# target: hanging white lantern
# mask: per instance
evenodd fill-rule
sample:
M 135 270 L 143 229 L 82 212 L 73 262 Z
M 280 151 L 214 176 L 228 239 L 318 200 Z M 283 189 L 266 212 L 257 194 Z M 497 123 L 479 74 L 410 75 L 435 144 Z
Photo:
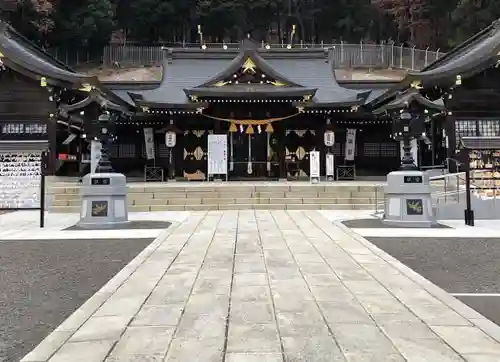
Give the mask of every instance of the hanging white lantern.
M 165 142 L 166 146 L 171 148 L 175 146 L 176 144 L 176 133 L 171 131 L 165 133 Z
M 334 145 L 335 141 L 335 134 L 333 131 L 329 130 L 327 130 L 324 134 L 324 142 L 325 146 L 330 147 L 331 147 Z

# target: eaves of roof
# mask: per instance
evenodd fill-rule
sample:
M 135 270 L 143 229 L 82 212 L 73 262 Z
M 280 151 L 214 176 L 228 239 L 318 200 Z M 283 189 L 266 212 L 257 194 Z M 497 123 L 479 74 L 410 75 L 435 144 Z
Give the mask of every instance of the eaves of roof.
M 390 102 L 381 107 L 374 110 L 374 114 L 380 114 L 392 110 L 405 108 L 413 102 L 415 102 L 429 109 L 433 109 L 441 111 L 445 109 L 444 102 L 443 104 L 442 100 L 432 101 L 424 97 L 420 93 L 417 89 L 410 89 L 401 93 L 400 93 Z
M 375 108 L 379 105 L 396 96 L 399 92 L 409 88 L 413 82 L 421 87 L 426 88 L 434 86 L 452 86 L 455 82 L 458 75 L 462 80 L 475 75 L 497 64 L 500 52 L 500 21 L 497 20 L 483 30 L 451 50 L 451 51 L 418 72 L 409 72 L 402 81 L 395 85 L 385 93 L 374 99 L 369 104 Z
M 27 76 L 37 80 L 44 78 L 48 84 L 65 86 L 66 88 L 78 89 L 85 84 L 94 85 L 99 83 L 97 77 L 74 72 L 72 69 L 65 65 L 37 46 L 27 40 L 15 31 L 11 26 L 4 22 L 0 22 L 0 51 L 2 61 L 6 66 Z

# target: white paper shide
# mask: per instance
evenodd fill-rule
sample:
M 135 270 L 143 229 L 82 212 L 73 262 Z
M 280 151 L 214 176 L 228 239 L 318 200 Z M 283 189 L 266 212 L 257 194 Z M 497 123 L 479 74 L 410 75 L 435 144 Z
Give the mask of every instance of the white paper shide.
M 208 135 L 208 175 L 227 175 L 228 152 L 227 151 L 228 147 L 227 142 L 227 135 Z
M 100 141 L 92 140 L 91 143 L 90 147 L 91 159 L 91 173 L 95 173 L 96 170 L 99 162 L 101 158 L 101 153 L 102 145 Z

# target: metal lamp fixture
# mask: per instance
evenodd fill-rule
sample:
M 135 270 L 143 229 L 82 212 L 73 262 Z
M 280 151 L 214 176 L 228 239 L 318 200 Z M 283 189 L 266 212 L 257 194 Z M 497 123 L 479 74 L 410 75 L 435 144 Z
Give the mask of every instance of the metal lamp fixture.
M 96 173 L 112 173 L 113 171 L 109 157 L 109 150 L 108 150 L 110 138 L 109 132 L 110 120 L 110 115 L 108 110 L 99 116 L 98 121 L 98 126 L 100 130 L 100 134 L 99 136 L 101 144 L 101 156 L 98 165 L 96 169 Z
M 402 125 L 403 131 L 402 133 L 403 149 L 404 154 L 402 160 L 401 170 L 413 170 L 418 169 L 413 162 L 415 161 L 413 157 L 411 143 L 412 137 L 410 128 L 410 124 L 412 120 L 412 115 L 408 111 L 404 111 L 404 112 L 400 114 L 400 121 Z

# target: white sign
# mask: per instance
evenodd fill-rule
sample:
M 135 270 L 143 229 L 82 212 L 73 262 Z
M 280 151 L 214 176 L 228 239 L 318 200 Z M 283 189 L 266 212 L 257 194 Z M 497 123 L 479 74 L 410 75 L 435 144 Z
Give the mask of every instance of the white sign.
M 334 145 L 335 141 L 335 134 L 334 132 L 329 130 L 324 133 L 324 142 L 325 146 L 330 147 Z
M 148 160 L 155 159 L 155 155 L 154 138 L 153 128 L 144 128 L 145 149 L 147 158 Z
M 7 153 L 0 153 L 0 163 L 2 167 L 0 169 L 0 208 L 24 209 L 40 208 L 41 156 L 41 152 L 15 152 Z
M 326 173 L 327 179 L 332 180 L 334 179 L 334 155 L 332 154 L 326 154 Z
M 166 132 L 165 137 L 165 142 L 166 146 L 171 148 L 176 146 L 176 133 L 171 131 L 168 132 Z
M 309 151 L 310 165 L 310 179 L 319 181 L 320 175 L 320 153 L 317 151 L 311 151 L 310 153 Z
M 214 175 L 227 174 L 228 153 L 227 150 L 227 135 L 208 135 L 208 147 L 207 151 L 208 155 L 208 175 Z
M 101 153 L 102 145 L 100 141 L 92 140 L 91 143 L 91 150 L 90 148 L 91 153 L 90 157 L 91 164 L 91 168 L 90 173 L 95 173 L 96 170 L 99 162 L 101 158 Z
M 345 148 L 345 160 L 352 161 L 353 161 L 355 157 L 356 137 L 356 129 L 347 129 L 346 139 Z

